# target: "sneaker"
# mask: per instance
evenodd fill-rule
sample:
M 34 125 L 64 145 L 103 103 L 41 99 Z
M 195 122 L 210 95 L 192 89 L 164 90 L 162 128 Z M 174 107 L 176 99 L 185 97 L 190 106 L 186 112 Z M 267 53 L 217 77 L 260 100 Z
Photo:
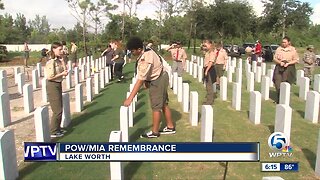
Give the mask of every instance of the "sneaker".
M 121 79 L 118 79 L 117 82 L 121 82 Z
M 161 134 L 175 134 L 176 132 L 175 128 L 168 128 L 167 126 L 162 130 L 158 132 Z
M 158 134 L 156 134 L 151 131 L 148 132 L 144 134 L 142 134 L 141 133 L 140 138 L 156 138 L 160 136 L 159 132 Z
M 59 132 L 58 132 L 53 134 L 52 133 L 51 138 L 55 138 L 64 136 L 65 135 Z
M 67 133 L 67 130 L 62 129 L 61 128 L 60 133 L 63 134 Z

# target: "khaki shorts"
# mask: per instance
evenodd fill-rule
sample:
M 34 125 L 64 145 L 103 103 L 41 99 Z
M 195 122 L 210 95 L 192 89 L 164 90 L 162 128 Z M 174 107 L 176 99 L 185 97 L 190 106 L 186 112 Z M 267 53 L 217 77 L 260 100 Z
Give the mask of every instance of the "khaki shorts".
M 169 83 L 169 79 L 168 74 L 167 72 L 163 72 L 156 80 L 150 82 L 149 94 L 151 103 L 151 107 L 153 111 L 161 111 L 164 106 L 168 104 L 169 101 L 168 96 L 167 90 Z
M 215 67 L 217 77 L 222 77 L 224 73 L 223 66 L 224 68 L 224 64 L 216 64 Z

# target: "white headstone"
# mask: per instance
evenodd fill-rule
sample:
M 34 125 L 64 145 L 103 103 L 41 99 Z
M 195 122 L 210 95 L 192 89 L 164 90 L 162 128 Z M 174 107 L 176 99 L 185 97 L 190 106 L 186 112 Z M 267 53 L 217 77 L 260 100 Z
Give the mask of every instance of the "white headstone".
M 86 77 L 86 75 L 85 71 L 86 73 L 85 68 L 86 66 L 83 64 L 81 67 L 81 73 L 80 71 L 81 77 L 81 81 L 85 81 Z
M 242 84 L 242 69 L 238 68 L 236 70 L 236 82 Z
M 279 176 L 266 176 L 268 177 L 263 177 L 262 180 L 285 180 Z
M 272 64 L 271 67 L 272 70 L 275 70 L 276 65 L 274 64 Z
M 70 60 L 67 62 L 68 68 L 68 69 L 71 73 L 73 69 L 72 66 L 72 62 Z
M 0 92 L 4 92 L 9 93 L 8 90 L 7 82 L 7 78 L 5 77 L 0 77 Z
M 200 84 L 203 80 L 203 67 L 199 66 L 198 67 L 198 82 L 200 82 Z
M 21 94 L 23 94 L 23 87 L 25 84 L 25 74 L 23 73 L 19 73 L 18 76 L 18 83 L 17 81 L 18 85 L 18 92 Z
M 197 78 L 198 74 L 198 66 L 195 62 L 193 65 L 193 78 Z
M 122 166 L 122 162 L 110 162 L 110 179 L 113 180 L 120 180 L 124 179 L 124 175 Z M 111 131 L 109 139 L 109 142 L 122 142 L 121 131 Z
M 201 121 L 201 142 L 212 142 L 213 130 L 213 109 L 211 105 L 204 105 L 202 106 Z
M 173 88 L 173 83 L 174 79 L 173 81 L 173 76 L 171 68 L 168 68 L 167 70 L 169 78 L 169 86 L 172 90 Z
M 187 113 L 188 111 L 189 113 L 189 95 L 190 93 L 189 88 L 189 84 L 187 83 L 183 83 L 183 99 L 182 97 L 183 105 L 183 112 Z
M 232 106 L 235 110 L 240 111 L 241 109 L 241 84 L 237 83 L 233 83 L 233 89 L 232 102 Z
M 21 73 L 21 68 L 19 67 L 14 67 L 14 74 L 15 80 L 15 84 L 18 84 L 18 74 Z
M 193 64 L 195 63 L 191 62 L 189 64 L 189 75 L 193 75 Z
M 320 92 L 320 74 L 316 74 L 315 76 L 314 74 L 314 83 L 313 90 L 319 92 Z
M 62 115 L 61 128 L 67 128 L 71 121 L 70 101 L 69 94 L 67 93 L 62 93 L 63 110 Z
M 220 79 L 220 97 L 222 101 L 226 101 L 227 99 L 227 87 L 228 83 L 227 82 L 227 78 L 224 76 L 223 75 Z
M 91 102 L 93 98 L 92 95 L 93 97 L 92 88 L 92 80 L 90 76 L 88 79 L 87 77 L 86 84 L 86 93 L 87 101 L 90 102 Z
M 36 135 L 36 141 L 39 142 L 48 142 L 52 141 L 50 139 L 49 120 L 49 115 L 48 108 L 47 106 L 43 106 L 37 108 L 34 113 L 34 120 Z
M 80 81 L 79 76 L 79 68 L 78 67 L 74 67 L 74 81 L 75 85 L 79 84 Z
M 100 89 L 99 78 L 100 80 L 99 76 L 99 75 L 100 74 L 96 73 L 94 75 L 94 94 L 99 94 Z
M 39 86 L 39 81 L 38 70 L 34 69 L 36 70 L 32 70 L 32 80 L 33 90 L 36 90 Z
M 300 80 L 299 97 L 300 99 L 305 100 L 306 100 L 307 96 L 307 92 L 309 91 L 310 79 L 307 77 L 301 77 Z
M 70 70 L 68 70 L 68 75 L 65 77 L 66 81 L 66 87 L 67 89 L 71 89 L 72 87 L 72 81 L 71 77 L 72 75 L 72 71 Z
M 261 75 L 264 76 L 266 75 L 266 63 L 262 63 L 261 66 Z
M 191 91 L 190 94 L 190 109 L 189 120 L 192 126 L 197 126 L 198 124 L 198 92 L 194 91 Z
M 83 108 L 83 85 L 81 84 L 77 84 L 75 87 L 75 103 L 76 105 L 75 112 L 81 112 Z
M 256 124 L 260 124 L 261 114 L 261 93 L 257 91 L 251 91 L 250 94 L 250 104 L 249 115 L 249 119 L 252 123 Z
M 231 70 L 233 68 L 229 68 L 229 70 L 227 72 L 227 76 L 228 82 L 232 82 L 232 76 L 233 74 Z
M 273 87 L 274 86 L 273 81 L 273 76 L 274 70 L 272 69 L 268 69 L 267 72 L 267 76 L 269 77 L 270 81 L 270 87 Z
M 37 69 L 38 77 L 42 77 L 42 67 L 41 63 L 37 63 Z
M 173 93 L 177 95 L 178 91 L 178 76 L 177 72 L 174 72 L 173 75 Z
M 129 119 L 128 115 L 129 111 L 128 107 L 122 106 L 120 108 L 120 129 L 122 133 L 122 142 L 129 142 L 128 127 L 128 117 Z
M 261 67 L 262 66 L 258 66 L 256 70 L 255 77 L 255 81 L 259 83 L 261 82 L 261 70 L 262 72 Z
M 133 127 L 133 105 L 134 101 L 133 100 L 128 108 L 128 125 L 129 127 Z M 128 98 L 130 96 L 130 92 L 127 92 L 127 94 L 126 98 Z
M 303 77 L 304 77 L 304 71 L 302 70 L 297 70 L 296 77 L 296 83 L 299 87 L 300 85 L 300 78 Z
M 307 120 L 311 121 L 313 123 L 318 123 L 319 109 L 319 100 L 320 96 L 318 92 L 316 91 L 309 91 L 307 94 L 306 104 L 305 109 L 305 114 L 304 118 Z
M 261 87 L 261 91 L 262 99 L 265 100 L 269 100 L 269 96 L 270 84 L 270 78 L 267 76 L 263 76 L 262 79 Z
M 276 107 L 275 125 L 274 133 L 275 132 L 280 132 L 284 133 L 289 140 L 290 143 L 291 122 L 292 114 L 292 110 L 290 106 L 282 104 L 277 104 Z
M 48 102 L 47 87 L 47 80 L 48 79 L 44 78 L 40 81 L 43 81 L 41 82 L 42 86 L 42 90 L 41 88 L 42 94 L 42 101 L 43 103 L 47 103 Z
M 182 77 L 178 77 L 178 95 L 177 93 L 178 98 L 178 102 L 182 102 L 182 98 L 183 94 L 182 95 L 183 91 L 182 89 L 183 87 L 183 81 Z
M 17 160 L 15 142 L 14 132 L 11 130 L 0 131 L 0 160 L 1 158 L 0 165 L 0 179 L 7 180 L 12 180 L 17 179 L 19 175 L 18 172 Z
M 105 84 L 109 84 L 110 79 L 109 74 L 109 67 L 106 67 L 105 70 Z
M 190 66 L 189 64 L 191 62 L 188 60 L 186 60 L 186 71 L 188 74 Z
M 89 59 L 86 64 L 86 76 L 87 78 L 91 76 L 91 62 Z
M 280 93 L 279 104 L 283 104 L 289 106 L 290 102 L 290 92 L 291 86 L 290 84 L 286 82 L 282 82 L 280 85 Z
M 250 91 L 254 91 L 254 73 L 252 72 L 247 73 L 249 74 L 247 81 L 247 91 L 252 92 Z
M 8 93 L 4 92 L 0 92 L 0 123 L 0 128 L 3 128 L 9 125 L 10 125 L 11 121 L 11 115 L 10 106 L 10 102 Z
M 33 111 L 34 109 L 34 102 L 32 85 L 28 84 L 25 84 L 23 87 L 23 92 L 24 96 L 23 94 L 24 104 L 24 112 L 28 114 L 29 113 Z
M 105 86 L 105 73 L 104 69 L 101 69 L 100 72 L 100 77 L 99 75 L 100 79 L 100 87 L 102 90 Z
M 257 72 L 257 62 L 256 61 L 252 61 L 252 72 L 255 73 Z

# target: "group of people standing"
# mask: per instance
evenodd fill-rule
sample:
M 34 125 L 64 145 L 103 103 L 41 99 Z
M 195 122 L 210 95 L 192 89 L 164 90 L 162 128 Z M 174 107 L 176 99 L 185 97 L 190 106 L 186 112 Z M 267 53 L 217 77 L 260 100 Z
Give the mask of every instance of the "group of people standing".
M 122 44 L 120 40 L 114 40 L 109 43 L 107 47 L 101 54 L 101 56 L 105 56 L 106 58 L 106 66 L 109 66 L 111 71 L 111 79 L 112 81 L 115 75 L 117 77 L 117 81 L 120 82 L 122 81 L 124 77 L 123 74 L 123 67 L 125 63 L 125 53 Z

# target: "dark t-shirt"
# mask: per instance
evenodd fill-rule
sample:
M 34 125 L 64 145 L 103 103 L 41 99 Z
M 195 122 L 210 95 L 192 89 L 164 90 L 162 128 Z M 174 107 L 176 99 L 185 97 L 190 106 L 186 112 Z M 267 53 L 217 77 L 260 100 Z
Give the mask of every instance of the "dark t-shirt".
M 124 63 L 124 54 L 123 50 L 119 49 L 116 49 L 113 54 L 113 56 L 119 55 L 119 57 L 113 61 L 116 63 Z
M 106 63 L 108 64 L 112 64 L 111 60 L 113 56 L 114 52 L 114 51 L 115 50 L 111 49 L 107 51 L 102 55 L 106 57 Z

